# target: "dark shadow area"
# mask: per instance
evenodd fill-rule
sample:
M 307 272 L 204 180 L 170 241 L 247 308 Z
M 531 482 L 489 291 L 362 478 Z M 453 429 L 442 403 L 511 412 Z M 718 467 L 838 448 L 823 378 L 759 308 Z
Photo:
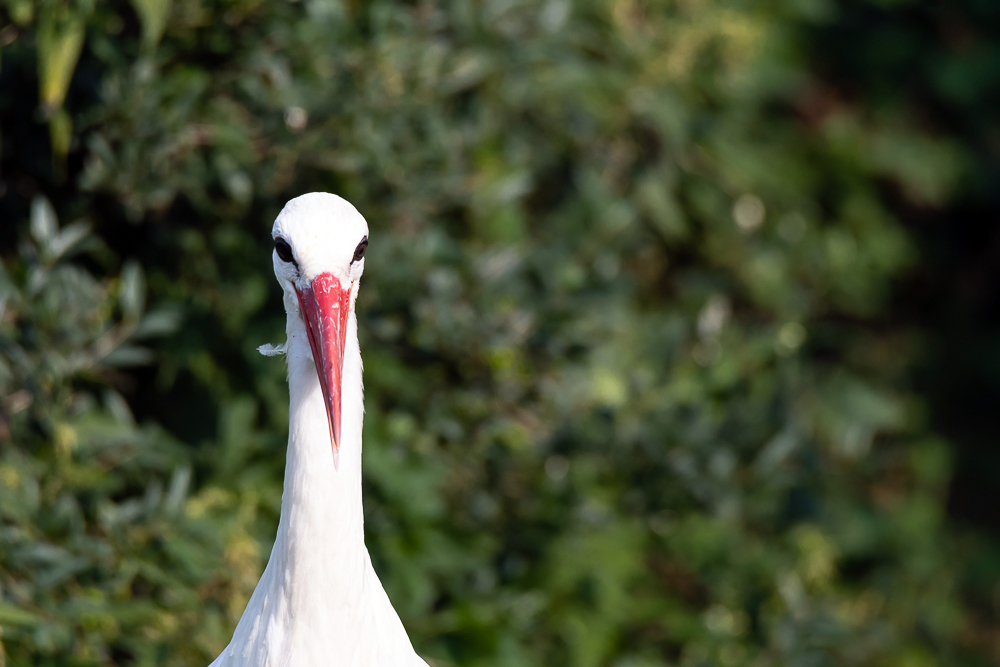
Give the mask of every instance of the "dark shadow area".
M 837 18 L 806 31 L 818 74 L 848 104 L 864 99 L 873 115 L 884 109 L 906 107 L 915 122 L 962 144 L 967 164 L 957 195 L 942 207 L 913 208 L 887 186 L 887 199 L 918 245 L 920 259 L 899 286 L 893 309 L 886 319 L 907 323 L 921 334 L 923 351 L 912 380 L 927 400 L 933 427 L 954 444 L 956 469 L 949 500 L 949 512 L 954 518 L 983 526 L 1000 536 L 1000 490 L 995 479 L 1000 467 L 1000 133 L 1000 47 L 1000 4 L 986 0 L 898 3 L 890 8 L 855 0 L 837 4 Z

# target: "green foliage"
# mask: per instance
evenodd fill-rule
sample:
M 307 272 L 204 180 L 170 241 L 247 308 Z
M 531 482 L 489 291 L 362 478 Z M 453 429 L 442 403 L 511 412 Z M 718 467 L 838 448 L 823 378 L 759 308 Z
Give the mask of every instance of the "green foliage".
M 827 3 L 518 1 L 396 3 L 135 1 L 132 5 L 7 4 L 24 32 L 5 52 L 3 66 L 23 74 L 51 59 L 39 34 L 50 11 L 87 17 L 84 61 L 94 82 L 67 97 L 73 135 L 59 211 L 91 220 L 60 229 L 49 203 L 37 198 L 4 265 L 0 352 L 3 431 L 0 435 L 0 624 L 10 664 L 205 664 L 224 646 L 265 563 L 280 501 L 288 405 L 281 362 L 256 356 L 255 348 L 282 335 L 284 317 L 269 266 L 268 228 L 285 200 L 308 190 L 337 191 L 359 207 L 373 230 L 359 309 L 366 387 L 365 464 L 367 540 L 377 569 L 419 652 L 438 665 L 876 665 L 973 664 L 989 659 L 968 628 L 992 622 L 964 602 L 962 572 L 971 550 L 944 521 L 950 450 L 929 431 L 920 399 L 904 383 L 914 344 L 910 331 L 878 323 L 898 275 L 915 261 L 914 244 L 884 202 L 887 183 L 914 206 L 940 206 L 967 172 L 969 159 L 960 144 L 924 133 L 913 118 L 825 101 L 805 61 L 797 38 Z
M 144 313 L 145 286 L 139 265 L 128 262 L 117 279 L 97 280 L 72 258 L 81 251 L 106 260 L 108 251 L 92 235 L 83 220 L 59 229 L 51 204 L 39 197 L 32 204 L 31 236 L 3 276 L 0 303 L 4 303 L 0 373 L 4 420 L 0 424 L 6 444 L 0 457 L 0 514 L 5 522 L 0 544 L 4 596 L 0 609 L 6 647 L 12 664 L 28 663 L 32 656 L 75 656 L 79 664 L 108 662 L 108 645 L 129 651 L 146 662 L 155 661 L 164 638 L 186 633 L 192 641 L 176 648 L 175 660 L 196 661 L 214 643 L 204 638 L 223 623 L 202 614 L 197 586 L 233 587 L 237 571 L 220 572 L 208 559 L 224 559 L 218 529 L 238 529 L 229 516 L 221 525 L 208 519 L 188 493 L 192 467 L 177 442 L 154 424 L 138 426 L 124 397 L 113 389 L 127 367 L 150 362 L 151 352 L 137 343 L 174 332 L 177 316 L 166 309 Z

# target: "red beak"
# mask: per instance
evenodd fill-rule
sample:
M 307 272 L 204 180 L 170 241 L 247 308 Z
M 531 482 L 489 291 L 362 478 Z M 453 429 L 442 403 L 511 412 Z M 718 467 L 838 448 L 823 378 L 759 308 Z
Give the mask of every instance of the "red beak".
M 339 467 L 339 448 L 341 436 L 341 403 L 343 362 L 352 283 L 347 289 L 342 288 L 339 280 L 330 273 L 323 273 L 314 278 L 310 286 L 296 291 L 304 318 L 328 416 L 335 467 Z

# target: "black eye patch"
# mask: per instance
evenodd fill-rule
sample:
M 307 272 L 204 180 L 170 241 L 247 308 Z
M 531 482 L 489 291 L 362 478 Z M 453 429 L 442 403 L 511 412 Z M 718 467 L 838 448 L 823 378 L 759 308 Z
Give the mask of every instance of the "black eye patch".
M 291 247 L 283 238 L 279 237 L 274 239 L 274 247 L 280 259 L 285 262 L 290 262 L 297 265 L 297 262 L 295 262 Z
M 352 263 L 360 260 L 364 257 L 368 244 L 368 240 L 366 235 L 358 245 L 355 251 Z

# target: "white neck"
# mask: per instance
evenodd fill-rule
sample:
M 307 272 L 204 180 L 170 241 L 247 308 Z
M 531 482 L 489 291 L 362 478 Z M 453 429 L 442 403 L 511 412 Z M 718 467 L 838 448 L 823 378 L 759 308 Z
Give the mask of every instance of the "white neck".
M 270 560 L 226 649 L 211 666 L 310 667 L 317 665 L 340 665 L 392 667 L 427 666 L 414 652 L 405 631 L 373 569 L 364 541 L 361 479 L 363 403 L 362 368 L 354 309 L 348 319 L 342 382 L 342 436 L 339 455 L 339 469 L 335 469 L 326 410 L 303 322 L 297 315 L 289 315 L 286 329 L 290 398 L 290 427 L 280 521 Z M 294 308 L 286 294 L 286 308 L 294 314 Z
M 362 591 L 367 553 L 364 542 L 361 480 L 363 403 L 362 368 L 355 315 L 352 310 L 348 320 L 344 354 L 342 388 L 342 436 L 339 455 L 339 468 L 334 467 L 331 439 L 323 397 L 303 322 L 295 315 L 289 316 L 287 327 L 287 357 L 290 393 L 290 425 L 280 522 L 272 558 L 281 557 L 284 575 L 281 583 L 292 604 L 305 612 L 315 604 L 328 606 L 330 599 L 348 600 Z

